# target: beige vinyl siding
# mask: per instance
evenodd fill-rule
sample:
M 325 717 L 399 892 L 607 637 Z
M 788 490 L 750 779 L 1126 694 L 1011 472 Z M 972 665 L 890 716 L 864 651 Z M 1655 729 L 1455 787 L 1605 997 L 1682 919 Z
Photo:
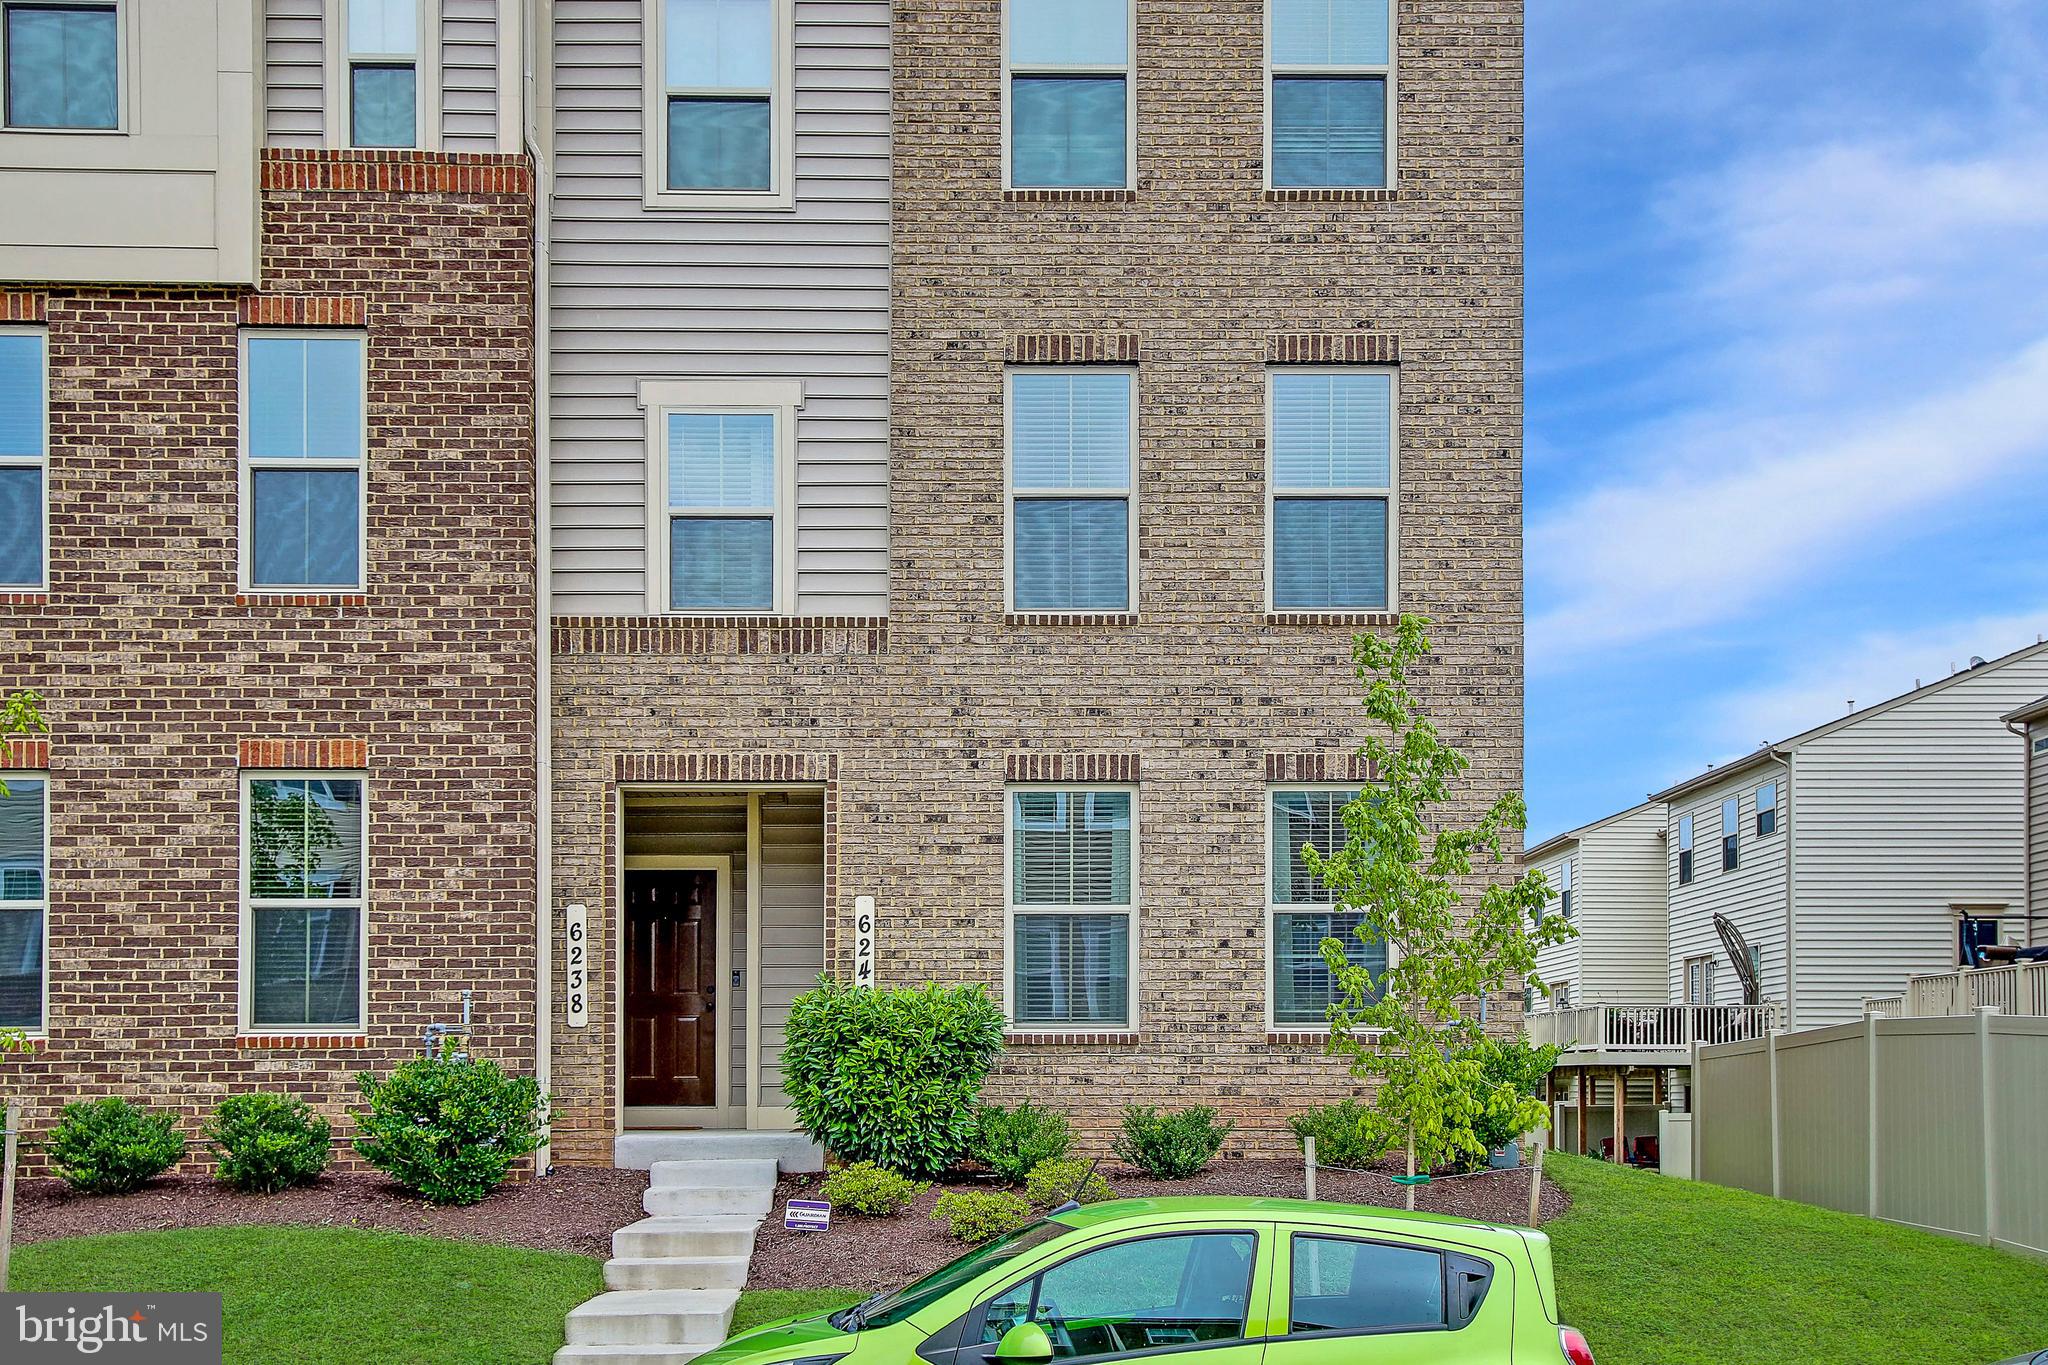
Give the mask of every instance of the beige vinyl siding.
M 1714 928 L 1713 915 L 1724 913 L 1762 957 L 1762 991 L 1765 1002 L 1786 1000 L 1786 895 L 1787 817 L 1796 827 L 1806 794 L 1798 791 L 1788 803 L 1784 765 L 1768 762 L 1674 800 L 1668 807 L 1664 856 L 1669 899 L 1669 939 L 1666 957 L 1666 998 L 1676 1003 L 1684 999 L 1684 962 L 1694 956 L 1711 956 L 1716 960 L 1715 1004 L 1742 1003 L 1740 982 Z M 1779 783 L 1779 822 L 1776 834 L 1760 840 L 1754 833 L 1756 787 L 1774 779 Z M 1740 866 L 1734 871 L 1722 870 L 1722 802 L 1731 794 L 1739 800 Z M 1678 885 L 1679 821 L 1690 813 L 1695 821 L 1695 879 L 1689 886 Z
M 804 382 L 806 401 L 797 421 L 797 610 L 804 615 L 881 614 L 887 607 L 888 552 L 889 106 L 890 9 L 887 0 L 796 0 L 795 210 L 740 213 L 646 209 L 642 199 L 641 0 L 583 0 L 556 8 L 550 427 L 554 606 L 559 614 L 639 614 L 648 610 L 647 459 L 644 418 L 634 399 L 641 379 L 790 378 Z
M 1795 800 L 1798 1026 L 1810 1027 L 1855 1020 L 1865 996 L 1898 994 L 1912 974 L 1952 971 L 1958 964 L 1953 906 L 2005 906 L 2012 916 L 2023 914 L 2023 762 L 2001 717 L 2048 692 L 2048 650 L 1996 666 L 1801 743 L 1795 755 Z
M 1556 987 L 1570 983 L 1575 1004 L 1585 1004 L 1589 998 L 1582 983 L 1582 939 L 1576 938 L 1563 943 L 1546 946 L 1537 954 L 1537 973 L 1553 992 L 1549 999 L 1537 999 L 1536 1009 L 1540 1010 L 1557 1007 Z M 1559 890 L 1563 864 L 1578 857 L 1578 846 L 1569 846 L 1555 856 L 1536 864 L 1551 888 L 1551 896 L 1544 913 L 1547 918 L 1561 914 Z M 1580 897 L 1575 881 L 1574 902 L 1575 923 L 1580 910 Z
M 498 0 L 441 0 L 442 149 L 446 151 L 486 153 L 498 151 Z M 508 16 L 508 22 L 516 22 L 516 14 Z
M 265 144 L 272 147 L 317 148 L 324 145 L 323 0 L 266 0 L 263 39 L 264 120 Z
M 1633 810 L 1588 830 L 1579 840 L 1574 899 L 1581 936 L 1577 943 L 1584 985 L 1582 998 L 1589 1002 L 1653 1003 L 1666 999 L 1667 908 L 1662 806 L 1652 804 Z
M 824 881 L 823 795 L 768 793 L 760 797 L 760 958 L 762 1087 L 759 1102 L 765 1108 L 786 1108 L 788 1101 L 781 1088 L 781 1060 L 790 1008 L 796 996 L 813 987 L 823 969 Z
M 2030 768 L 2030 803 L 2031 825 L 2029 840 L 2031 863 L 2030 882 L 2032 933 L 2029 943 L 2036 945 L 2048 944 L 2048 749 L 2040 746 L 2048 746 L 2048 721 L 2034 723 L 2028 733 L 2028 753 Z

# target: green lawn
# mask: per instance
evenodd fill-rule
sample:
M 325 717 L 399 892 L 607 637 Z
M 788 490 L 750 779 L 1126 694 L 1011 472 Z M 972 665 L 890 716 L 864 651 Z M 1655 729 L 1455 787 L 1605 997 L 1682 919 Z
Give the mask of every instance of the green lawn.
M 1563 1316 L 1587 1334 L 1601 1365 L 1781 1365 L 1868 1365 L 1875 1361 L 1936 1365 L 1981 1365 L 2048 1344 L 2048 1264 L 1867 1219 L 1572 1157 L 1547 1157 L 1544 1171 L 1572 1194 L 1573 1208 L 1544 1229 L 1552 1236 Z
M 371 1231 L 271 1226 L 210 1228 L 83 1237 L 18 1247 L 10 1277 L 13 1291 L 217 1291 L 224 1295 L 224 1359 L 230 1365 L 542 1365 L 561 1344 L 566 1312 L 602 1289 L 601 1263 L 592 1258 Z

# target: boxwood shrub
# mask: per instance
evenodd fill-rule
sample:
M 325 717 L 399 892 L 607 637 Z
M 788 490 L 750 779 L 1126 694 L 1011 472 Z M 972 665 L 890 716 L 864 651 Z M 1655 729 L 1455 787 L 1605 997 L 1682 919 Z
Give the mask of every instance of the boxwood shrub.
M 177 1164 L 184 1154 L 187 1141 L 177 1133 L 173 1116 L 153 1111 L 120 1098 L 109 1098 L 65 1105 L 45 1145 L 46 1156 L 55 1172 L 75 1189 L 92 1194 L 131 1193 Z
M 478 1203 L 501 1183 L 514 1162 L 546 1142 L 539 1130 L 547 1103 L 533 1078 L 508 1075 L 492 1062 L 447 1052 L 402 1063 L 385 1081 L 361 1074 L 357 1082 L 369 1108 L 355 1114 L 360 1134 L 353 1143 L 358 1153 L 406 1188 L 437 1204 L 462 1205 Z
M 331 1157 L 331 1127 L 327 1120 L 312 1112 L 304 1102 L 288 1096 L 258 1093 L 231 1097 L 218 1106 L 201 1133 L 217 1159 L 217 1178 L 239 1190 L 268 1194 L 315 1181 Z

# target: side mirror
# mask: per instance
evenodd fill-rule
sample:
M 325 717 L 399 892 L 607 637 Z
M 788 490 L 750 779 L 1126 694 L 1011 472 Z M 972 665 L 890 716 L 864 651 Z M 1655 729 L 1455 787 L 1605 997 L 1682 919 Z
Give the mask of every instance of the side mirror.
M 1018 1323 L 1007 1331 L 997 1344 L 994 1354 L 994 1360 L 1024 1365 L 1039 1365 L 1052 1359 L 1054 1353 L 1052 1341 L 1041 1325 L 1029 1321 Z

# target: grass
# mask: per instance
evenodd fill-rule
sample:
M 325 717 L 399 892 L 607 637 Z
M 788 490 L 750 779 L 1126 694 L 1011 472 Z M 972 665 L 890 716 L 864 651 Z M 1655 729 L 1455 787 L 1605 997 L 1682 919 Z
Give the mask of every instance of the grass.
M 788 1317 L 813 1316 L 836 1311 L 865 1297 L 856 1290 L 829 1289 L 781 1289 L 748 1291 L 742 1294 L 735 1311 L 730 1330 L 734 1335 L 765 1323 Z
M 1574 1197 L 1571 1211 L 1545 1228 L 1552 1238 L 1564 1319 L 1586 1332 L 1601 1365 L 1776 1365 L 1866 1365 L 1873 1361 L 1910 1361 L 1917 1365 L 1976 1365 L 2048 1346 L 2048 1264 L 1860 1217 L 1573 1157 L 1546 1157 L 1545 1172 Z
M 225 1365 L 523 1365 L 543 1365 L 560 1345 L 567 1310 L 602 1290 L 600 1263 L 594 1258 L 373 1231 L 269 1226 L 109 1234 L 32 1244 L 16 1250 L 11 1277 L 13 1291 L 203 1291 L 223 1294 Z

